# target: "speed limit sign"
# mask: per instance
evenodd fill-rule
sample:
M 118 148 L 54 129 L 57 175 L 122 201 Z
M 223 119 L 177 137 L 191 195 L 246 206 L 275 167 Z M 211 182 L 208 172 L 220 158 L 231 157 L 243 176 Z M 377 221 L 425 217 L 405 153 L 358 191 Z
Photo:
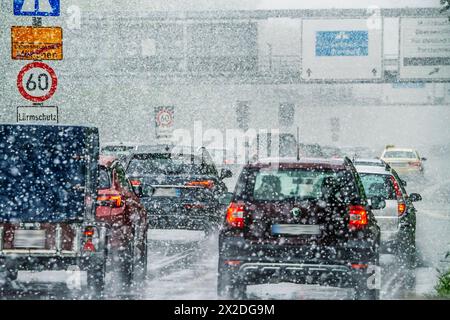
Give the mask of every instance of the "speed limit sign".
M 167 108 L 162 108 L 157 112 L 156 117 L 156 121 L 158 126 L 161 127 L 169 127 L 172 125 L 173 121 L 173 109 Z
M 53 69 L 47 64 L 40 62 L 33 62 L 23 67 L 20 71 L 17 78 L 17 86 L 20 93 L 25 99 L 35 102 L 42 102 L 47 100 L 53 96 L 57 88 L 57 77 Z

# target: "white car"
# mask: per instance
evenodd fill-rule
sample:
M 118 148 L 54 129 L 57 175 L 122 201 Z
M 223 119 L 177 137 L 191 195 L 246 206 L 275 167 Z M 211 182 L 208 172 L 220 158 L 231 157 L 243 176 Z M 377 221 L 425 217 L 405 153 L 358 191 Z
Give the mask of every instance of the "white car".
M 366 192 L 366 196 L 369 198 L 377 197 L 381 198 L 385 201 L 386 205 L 383 209 L 373 210 L 373 211 L 381 230 L 381 244 L 383 248 L 395 247 L 392 244 L 397 240 L 400 229 L 400 218 L 406 211 L 406 205 L 401 188 L 399 183 L 389 169 L 385 166 L 378 165 L 381 161 L 377 163 L 375 161 L 373 165 L 360 165 L 356 164 L 355 167 L 360 176 L 363 185 Z
M 393 146 L 386 146 L 386 147 L 382 154 L 381 159 L 387 163 L 393 168 L 400 174 L 406 175 L 413 174 L 423 174 L 424 170 L 423 163 L 427 158 L 421 158 L 416 150 L 409 148 L 397 148 Z

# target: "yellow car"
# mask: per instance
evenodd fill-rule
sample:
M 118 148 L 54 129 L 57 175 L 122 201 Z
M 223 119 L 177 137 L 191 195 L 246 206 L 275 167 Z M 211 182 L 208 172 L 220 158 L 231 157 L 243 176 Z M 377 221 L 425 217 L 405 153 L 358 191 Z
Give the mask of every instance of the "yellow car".
M 424 170 L 423 163 L 427 158 L 421 158 L 416 150 L 409 148 L 396 148 L 398 147 L 388 145 L 385 149 L 382 154 L 381 159 L 387 163 L 395 170 L 401 175 L 416 174 L 423 174 Z

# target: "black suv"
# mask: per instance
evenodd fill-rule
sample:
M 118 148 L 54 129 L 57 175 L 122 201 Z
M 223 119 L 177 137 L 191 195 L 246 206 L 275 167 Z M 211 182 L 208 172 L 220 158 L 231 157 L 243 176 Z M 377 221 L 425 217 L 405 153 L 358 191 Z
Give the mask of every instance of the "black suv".
M 280 159 L 263 161 L 245 166 L 240 176 L 226 214 L 226 218 L 219 237 L 218 296 L 230 298 L 246 298 L 246 285 L 267 283 L 288 282 L 307 284 L 318 284 L 350 288 L 355 288 L 355 299 L 378 299 L 379 293 L 375 271 L 379 261 L 380 230 L 371 209 L 382 208 L 384 204 L 381 199 L 372 198 L 370 206 L 357 172 L 349 158 L 341 160 L 307 159 Z

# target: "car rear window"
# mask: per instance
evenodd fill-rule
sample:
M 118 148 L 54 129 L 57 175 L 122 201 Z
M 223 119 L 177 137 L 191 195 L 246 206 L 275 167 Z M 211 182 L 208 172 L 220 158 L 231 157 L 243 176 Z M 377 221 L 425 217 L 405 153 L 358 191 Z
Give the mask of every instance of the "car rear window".
M 251 200 L 258 201 L 309 200 L 319 200 L 323 199 L 327 196 L 324 192 L 326 186 L 329 181 L 335 182 L 335 187 L 333 196 L 339 198 L 344 202 L 350 202 L 354 199 L 359 197 L 353 176 L 349 171 L 345 170 L 317 169 L 318 168 L 310 169 L 275 169 L 271 168 L 269 169 L 250 170 L 242 173 L 240 184 L 246 179 L 247 188 L 237 187 L 235 193 L 239 196 L 248 195 Z
M 390 175 L 375 174 L 367 173 L 360 173 L 361 180 L 363 184 L 367 197 L 371 198 L 375 196 L 381 197 L 387 200 L 395 200 L 396 196 L 394 186 Z
M 384 155 L 385 158 L 417 158 L 417 156 L 414 152 L 406 151 L 386 151 Z
M 130 161 L 127 168 L 127 173 L 130 175 L 155 174 L 173 175 L 180 174 L 201 174 L 205 170 L 201 164 L 201 158 L 196 156 L 181 154 L 159 153 L 153 153 L 151 154 L 142 154 L 134 155 Z

